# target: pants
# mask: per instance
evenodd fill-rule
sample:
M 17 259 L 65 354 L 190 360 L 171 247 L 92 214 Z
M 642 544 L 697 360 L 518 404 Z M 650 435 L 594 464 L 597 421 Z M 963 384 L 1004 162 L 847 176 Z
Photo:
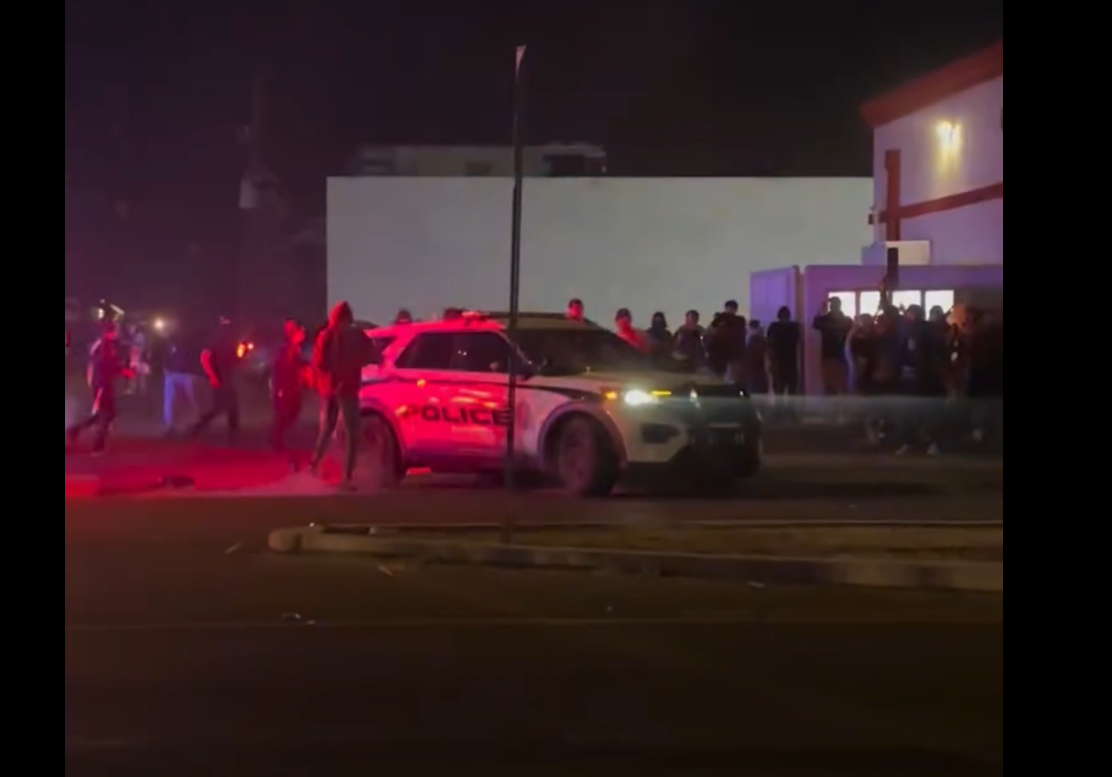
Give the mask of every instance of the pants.
M 239 429 L 239 413 L 238 398 L 234 387 L 227 383 L 213 387 L 212 407 L 199 420 L 193 428 L 191 433 L 195 436 L 206 430 L 211 423 L 219 417 L 223 415 L 227 417 L 227 425 L 229 433 L 234 435 Z
M 746 376 L 745 363 L 743 359 L 732 359 L 728 364 L 727 370 L 724 378 L 727 382 L 740 385 L 745 385 Z
M 844 359 L 828 357 L 822 359 L 821 370 L 824 393 L 828 396 L 838 396 L 846 394 L 848 389 L 848 365 Z
M 358 395 L 342 395 L 340 396 L 321 396 L 318 436 L 311 464 L 313 468 L 317 467 L 323 459 L 337 426 L 338 421 L 342 419 L 345 430 L 345 447 L 344 480 L 350 482 L 354 474 L 358 446 L 361 433 L 361 422 Z
M 797 395 L 799 388 L 799 373 L 797 365 L 793 363 L 791 364 L 778 365 L 774 364 L 772 370 L 772 390 L 775 395 L 779 396 L 790 395 Z
M 300 418 L 302 407 L 302 400 L 300 389 L 295 389 L 291 391 L 283 391 L 281 395 L 275 395 L 273 402 L 273 412 L 271 432 L 271 443 L 273 450 L 277 453 L 282 453 L 286 451 L 286 438 L 289 432 L 297 423 Z
M 188 404 L 191 415 L 195 416 L 198 412 L 197 399 L 197 388 L 200 380 L 199 376 L 187 373 L 167 372 L 164 377 L 163 402 L 163 425 L 167 431 L 175 429 L 174 416 L 174 405 L 179 394 L 183 395 Z
M 109 386 L 95 390 L 91 414 L 83 421 L 73 426 L 69 432 L 71 438 L 76 439 L 83 432 L 90 428 L 95 428 L 96 432 L 92 448 L 99 452 L 105 449 L 111 425 L 117 416 L 116 397 L 114 387 Z

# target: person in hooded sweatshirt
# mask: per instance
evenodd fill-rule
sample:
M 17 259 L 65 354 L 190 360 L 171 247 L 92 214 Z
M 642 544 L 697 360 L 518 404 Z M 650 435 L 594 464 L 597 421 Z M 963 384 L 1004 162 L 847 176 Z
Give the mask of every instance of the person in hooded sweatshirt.
M 658 311 L 653 314 L 650 327 L 645 334 L 651 356 L 656 360 L 666 362 L 671 359 L 673 335 L 669 328 L 665 314 Z
M 313 363 L 317 387 L 321 397 L 320 423 L 318 437 L 309 468 L 316 471 L 324 457 L 338 422 L 342 418 L 346 432 L 343 487 L 351 488 L 360 434 L 359 390 L 362 382 L 362 368 L 371 361 L 374 354 L 373 342 L 355 325 L 353 311 L 347 302 L 339 302 L 330 311 L 328 324 L 319 334 L 314 346 Z

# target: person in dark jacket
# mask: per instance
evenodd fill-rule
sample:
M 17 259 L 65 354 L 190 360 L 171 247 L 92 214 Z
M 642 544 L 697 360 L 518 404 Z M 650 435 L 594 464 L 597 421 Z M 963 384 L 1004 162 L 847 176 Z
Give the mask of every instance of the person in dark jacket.
M 750 320 L 749 325 L 749 336 L 745 350 L 746 360 L 745 368 L 746 382 L 746 388 L 751 395 L 758 396 L 767 395 L 770 389 L 768 370 L 770 355 L 768 341 L 763 328 L 758 320 Z
M 103 336 L 91 347 L 88 374 L 88 381 L 93 397 L 91 412 L 86 419 L 66 430 L 70 443 L 76 443 L 83 432 L 94 427 L 96 432 L 92 447 L 93 453 L 102 453 L 105 449 L 110 428 L 117 415 L 116 390 L 115 382 L 122 377 L 128 378 L 133 375 L 120 355 L 118 336 L 114 328 L 104 332 Z
M 206 430 L 210 424 L 220 416 L 226 416 L 229 436 L 234 440 L 239 430 L 239 407 L 235 379 L 243 354 L 240 343 L 236 337 L 230 319 L 221 318 L 217 330 L 208 346 L 200 353 L 200 363 L 212 391 L 212 406 L 196 423 L 190 431 L 191 437 L 196 437 Z
M 909 401 L 902 424 L 902 445 L 898 452 L 907 452 L 919 442 L 926 442 L 928 454 L 938 453 L 937 436 L 941 405 L 946 395 L 946 375 L 944 331 L 925 319 L 921 305 L 910 305 L 905 314 L 902 348 L 900 380 L 902 392 Z
M 363 367 L 370 362 L 374 354 L 374 345 L 363 331 L 354 326 L 354 315 L 348 302 L 340 302 L 331 309 L 327 327 L 320 333 L 314 346 L 313 365 L 317 389 L 321 397 L 321 407 L 318 437 L 310 465 L 312 471 L 317 471 L 324 457 L 338 423 L 342 419 L 345 430 L 345 457 L 342 486 L 351 489 L 353 479 L 361 427 L 359 401 Z
M 302 347 L 306 337 L 304 328 L 295 320 L 286 320 L 283 329 L 283 343 L 276 353 L 271 372 L 273 412 L 271 442 L 274 452 L 281 454 L 286 451 L 286 438 L 289 432 L 298 422 L 302 409 L 302 390 L 307 383 L 308 365 L 302 354 Z
M 737 384 L 744 384 L 745 348 L 747 337 L 747 323 L 744 316 L 739 315 L 739 306 L 735 300 L 726 301 L 723 311 L 715 316 L 706 338 L 708 355 L 711 368 L 716 374 Z
M 673 335 L 668 327 L 667 320 L 663 312 L 657 312 L 653 314 L 650 327 L 646 333 L 650 355 L 657 361 L 661 363 L 668 363 L 671 359 Z
M 799 323 L 792 320 L 790 308 L 782 305 L 777 314 L 777 319 L 768 326 L 767 335 L 769 350 L 772 387 L 775 396 L 793 396 L 799 393 L 799 366 L 802 335 Z
M 684 362 L 694 371 L 703 370 L 707 365 L 707 354 L 704 339 L 705 333 L 703 328 L 700 324 L 700 313 L 696 310 L 689 310 L 685 315 L 684 324 L 676 330 L 674 341 L 674 352 L 677 357 Z

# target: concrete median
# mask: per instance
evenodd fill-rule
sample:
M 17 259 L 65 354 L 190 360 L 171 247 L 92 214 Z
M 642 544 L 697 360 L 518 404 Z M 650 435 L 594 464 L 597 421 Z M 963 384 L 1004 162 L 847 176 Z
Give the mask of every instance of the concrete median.
M 379 532 L 332 529 L 324 525 L 274 530 L 268 537 L 269 548 L 276 553 L 342 554 L 411 559 L 416 563 L 473 564 L 521 568 L 552 568 L 594 570 L 631 574 L 741 580 L 754 584 L 805 585 L 846 585 L 1003 593 L 1003 565 L 1001 561 L 973 561 L 932 558 L 907 560 L 878 557 L 801 557 L 793 555 L 753 555 L 729 553 L 679 552 L 611 547 L 582 547 L 537 543 L 538 533 L 525 534 L 523 543 L 500 543 L 465 533 L 441 537 L 422 536 L 407 531 Z

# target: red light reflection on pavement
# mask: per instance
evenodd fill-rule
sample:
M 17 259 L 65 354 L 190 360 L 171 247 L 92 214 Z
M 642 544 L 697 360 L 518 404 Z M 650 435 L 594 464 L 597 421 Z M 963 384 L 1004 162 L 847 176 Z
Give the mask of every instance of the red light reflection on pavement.
M 126 495 L 174 489 L 163 484 L 169 478 L 189 484 L 188 489 L 195 492 L 236 490 L 263 486 L 280 481 L 290 474 L 289 461 L 267 451 L 218 448 L 200 445 L 147 440 L 121 440 L 115 444 L 110 452 L 102 457 L 93 457 L 86 450 L 67 451 L 65 458 L 65 499 L 89 498 L 100 495 Z

